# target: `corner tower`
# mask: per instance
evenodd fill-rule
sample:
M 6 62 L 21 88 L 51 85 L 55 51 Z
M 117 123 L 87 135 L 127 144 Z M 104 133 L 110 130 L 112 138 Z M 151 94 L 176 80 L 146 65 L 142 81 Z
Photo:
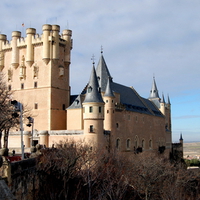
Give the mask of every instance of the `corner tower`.
M 108 78 L 106 89 L 104 96 L 105 108 L 105 113 L 104 126 L 105 130 L 111 131 L 113 130 L 113 126 L 115 113 L 115 96 L 111 88 L 111 80 L 112 82 L 111 78 Z
M 99 147 L 103 145 L 104 129 L 103 123 L 104 119 L 104 102 L 101 95 L 99 86 L 96 73 L 94 67 L 95 66 L 93 66 L 88 86 L 87 87 L 87 91 L 84 102 L 83 103 L 83 108 L 84 132 L 85 135 L 88 140 L 88 142 L 92 142 L 93 143 Z

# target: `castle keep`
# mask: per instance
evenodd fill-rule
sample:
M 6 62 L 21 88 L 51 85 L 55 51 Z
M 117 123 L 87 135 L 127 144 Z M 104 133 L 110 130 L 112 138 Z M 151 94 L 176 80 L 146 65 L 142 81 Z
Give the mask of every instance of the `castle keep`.
M 133 87 L 128 87 L 115 82 L 114 79 L 110 73 L 102 52 L 97 66 L 92 65 L 92 69 L 87 86 L 83 88 L 81 94 L 75 95 L 71 95 L 69 82 L 70 78 L 69 72 L 70 64 L 70 54 L 72 47 L 71 30 L 63 30 L 61 34 L 59 25 L 49 25 L 43 25 L 43 31 L 42 35 L 36 34 L 36 30 L 33 28 L 26 29 L 26 38 L 21 37 L 21 32 L 16 31 L 12 32 L 12 38 L 10 42 L 7 41 L 7 35 L 0 34 L 0 55 L 1 53 L 0 68 L 5 75 L 8 89 L 14 91 L 12 99 L 16 99 L 29 109 L 34 117 L 33 140 L 35 144 L 39 143 L 50 147 L 61 140 L 72 139 L 88 142 L 109 150 L 114 149 L 125 152 L 153 151 L 164 150 L 170 151 L 172 142 L 171 137 L 171 108 L 169 96 L 166 103 L 163 95 L 160 99 L 154 77 L 151 89 L 150 94 L 148 99 L 140 96 Z M 20 130 L 11 130 L 9 138 L 9 148 L 16 148 L 20 147 Z M 23 137 L 25 148 L 31 147 L 31 127 L 24 126 L 24 130 Z

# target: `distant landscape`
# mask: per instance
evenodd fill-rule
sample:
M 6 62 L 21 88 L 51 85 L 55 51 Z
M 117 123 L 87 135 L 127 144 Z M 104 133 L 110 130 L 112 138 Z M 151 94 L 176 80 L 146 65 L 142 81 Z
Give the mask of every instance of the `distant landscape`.
M 184 157 L 187 157 L 188 155 L 191 156 L 196 156 L 200 157 L 200 142 L 187 142 L 189 143 L 184 143 L 183 145 L 183 149 Z

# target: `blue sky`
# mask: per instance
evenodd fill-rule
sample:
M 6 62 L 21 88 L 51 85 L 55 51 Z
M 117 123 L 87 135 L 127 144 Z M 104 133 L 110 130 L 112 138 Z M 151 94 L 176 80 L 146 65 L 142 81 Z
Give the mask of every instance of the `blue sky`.
M 42 34 L 42 24 L 57 24 L 61 26 L 61 31 L 68 28 L 72 30 L 73 34 L 73 44 L 70 81 L 73 95 L 80 93 L 88 81 L 92 65 L 91 57 L 94 53 L 96 65 L 100 56 L 101 46 L 103 46 L 104 57 L 114 81 L 129 86 L 133 86 L 141 96 L 148 98 L 152 83 L 153 77 L 155 74 L 156 81 L 160 96 L 164 93 L 166 99 L 169 93 L 172 106 L 172 117 L 173 141 L 178 141 L 181 132 L 185 141 L 200 141 L 200 11 L 200 0 L 194 0 L 126 0 L 122 1 L 118 0 L 48 0 L 1 0 L 0 14 L 1 12 L 0 30 L 2 34 L 6 34 L 10 41 L 12 31 L 19 30 L 24 35 L 26 28 L 36 28 L 38 34 Z M 22 28 L 22 23 L 25 23 L 25 29 Z

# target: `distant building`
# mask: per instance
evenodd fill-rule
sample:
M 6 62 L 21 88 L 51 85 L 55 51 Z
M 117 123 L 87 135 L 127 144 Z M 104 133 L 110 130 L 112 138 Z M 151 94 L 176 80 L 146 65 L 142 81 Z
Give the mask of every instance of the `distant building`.
M 13 99 L 21 102 L 26 107 L 30 109 L 34 119 L 33 139 L 35 144 L 39 143 L 50 147 L 61 140 L 71 139 L 87 141 L 93 143 L 102 148 L 105 148 L 109 150 L 116 149 L 120 151 L 138 153 L 142 151 L 151 151 L 170 152 L 172 147 L 171 116 L 171 106 L 169 98 L 165 103 L 164 95 L 160 98 L 154 77 L 149 99 L 140 96 L 133 87 L 128 87 L 115 82 L 112 77 L 107 66 L 102 52 L 97 67 L 92 66 L 92 71 L 87 85 L 83 85 L 83 90 L 81 94 L 77 95 L 71 95 L 69 83 L 70 59 L 70 54 L 72 47 L 71 30 L 64 30 L 61 35 L 59 25 L 43 25 L 43 31 L 42 35 L 36 34 L 36 30 L 32 28 L 26 29 L 26 37 L 22 38 L 20 32 L 16 31 L 12 32 L 12 40 L 8 43 L 6 35 L 0 34 L 0 51 L 1 55 L 0 66 L 1 71 L 5 73 L 8 89 L 14 91 Z M 20 147 L 20 131 L 14 130 L 10 133 L 9 140 L 9 148 L 15 148 Z M 24 126 L 24 141 L 25 147 L 30 147 L 31 141 L 31 127 Z

